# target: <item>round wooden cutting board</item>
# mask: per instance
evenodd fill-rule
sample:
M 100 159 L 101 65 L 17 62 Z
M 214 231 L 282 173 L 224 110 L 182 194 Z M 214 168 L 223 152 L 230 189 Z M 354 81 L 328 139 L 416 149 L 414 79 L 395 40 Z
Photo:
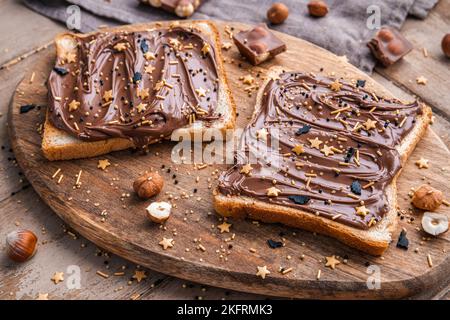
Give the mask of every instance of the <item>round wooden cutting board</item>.
M 176 165 L 171 162 L 170 153 L 175 144 L 170 142 L 152 145 L 147 155 L 125 151 L 83 160 L 48 162 L 40 151 L 41 139 L 39 132 L 44 119 L 47 100 L 45 82 L 55 60 L 54 47 L 47 49 L 45 58 L 36 62 L 17 89 L 11 104 L 9 127 L 13 148 L 18 162 L 31 184 L 48 205 L 72 228 L 99 246 L 136 263 L 169 275 L 209 285 L 262 294 L 296 298 L 399 298 L 430 290 L 446 283 L 450 272 L 449 245 L 449 233 L 437 238 L 429 238 L 420 229 L 421 212 L 411 209 L 409 194 L 411 188 L 428 182 L 448 196 L 450 192 L 450 152 L 430 128 L 410 158 L 398 180 L 400 223 L 393 235 L 393 242 L 383 257 L 371 257 L 327 237 L 278 225 L 261 224 L 251 221 L 227 221 L 232 224 L 229 232 L 221 233 L 217 226 L 222 223 L 212 208 L 212 193 L 218 174 L 225 166 L 212 166 Z M 269 67 L 279 65 L 291 70 L 319 73 L 347 79 L 365 79 L 369 88 L 382 95 L 390 95 L 385 89 L 340 57 L 300 39 L 283 34 L 278 35 L 288 44 L 288 51 L 271 61 L 255 68 L 240 60 L 236 49 L 223 50 L 229 82 L 237 104 L 237 127 L 244 128 L 254 108 L 256 90 L 250 96 L 240 78 L 252 72 L 258 84 Z M 147 201 L 139 200 L 132 190 L 132 183 L 139 174 L 151 169 L 160 171 L 165 179 L 164 191 L 154 199 Z M 144 209 L 153 200 L 166 201 L 170 199 L 176 206 L 163 228 L 147 220 Z M 401 228 L 406 228 L 410 244 L 408 250 L 397 248 L 396 244 Z M 325 256 L 338 256 L 341 263 L 333 270 L 325 266 Z M 257 266 L 268 266 L 270 273 L 264 280 L 256 276 Z M 421 157 L 429 159 L 430 168 L 419 170 L 414 163 Z M 174 238 L 174 247 L 165 250 L 158 244 L 164 238 Z M 225 24 L 218 23 L 223 42 L 230 41 Z M 285 242 L 285 246 L 273 249 L 266 244 L 269 239 Z M 104 171 L 96 167 L 99 159 L 108 159 L 111 165 Z M 20 113 L 20 107 L 29 104 L 39 106 L 25 113 Z M 379 287 L 366 285 L 374 278 L 380 279 Z M 80 188 L 73 187 L 81 169 Z M 241 24 L 231 23 L 234 31 L 246 27 Z M 449 207 L 441 206 L 440 211 L 449 216 Z M 280 268 L 293 270 L 286 273 L 280 272 Z M 34 71 L 34 81 L 29 80 Z

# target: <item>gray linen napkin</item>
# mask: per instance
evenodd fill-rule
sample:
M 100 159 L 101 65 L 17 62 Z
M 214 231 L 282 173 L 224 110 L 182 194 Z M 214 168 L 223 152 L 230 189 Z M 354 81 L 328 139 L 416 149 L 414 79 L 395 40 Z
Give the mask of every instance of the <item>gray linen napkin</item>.
M 408 14 L 423 19 L 438 0 L 357 0 L 353 1 L 333 0 L 325 1 L 330 9 L 326 17 L 318 19 L 308 15 L 307 6 L 308 0 L 282 0 L 290 9 L 290 16 L 283 24 L 269 27 L 290 34 L 314 43 L 331 51 L 338 55 L 346 55 L 350 62 L 367 73 L 371 73 L 376 62 L 366 45 L 375 31 L 367 28 L 367 20 L 370 14 L 366 12 L 369 6 L 374 5 L 378 7 L 380 11 L 381 25 L 388 25 L 398 28 L 402 26 Z M 24 0 L 25 5 L 45 15 L 63 22 L 67 19 L 66 8 L 71 4 L 79 5 L 82 9 L 80 31 L 85 32 L 94 30 L 100 25 L 106 24 L 111 26 L 126 23 L 133 23 L 177 19 L 177 17 L 164 11 L 141 4 L 136 0 Z M 252 24 L 263 22 L 267 22 L 266 11 L 274 1 L 270 0 L 206 0 L 191 19 L 218 19 L 228 21 L 237 21 Z

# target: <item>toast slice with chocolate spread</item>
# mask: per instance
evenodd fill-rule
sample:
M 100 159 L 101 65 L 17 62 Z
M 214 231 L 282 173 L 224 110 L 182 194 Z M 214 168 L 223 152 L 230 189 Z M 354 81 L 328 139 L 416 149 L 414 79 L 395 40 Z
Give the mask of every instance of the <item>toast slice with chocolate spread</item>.
M 225 217 L 253 219 L 271 223 L 280 223 L 330 236 L 350 246 L 373 255 L 381 255 L 387 248 L 392 239 L 391 234 L 396 225 L 397 207 L 396 179 L 403 165 L 426 130 L 431 120 L 431 108 L 419 102 L 405 104 L 395 99 L 385 99 L 360 87 L 360 83 L 348 83 L 342 80 L 310 75 L 297 72 L 283 72 L 279 67 L 270 70 L 268 79 L 259 91 L 254 114 L 241 140 L 241 151 L 236 154 L 236 164 L 220 176 L 218 187 L 214 193 L 214 207 L 219 214 Z M 263 149 L 269 142 L 277 147 Z
M 68 33 L 58 35 L 55 40 L 57 60 L 48 80 L 49 102 L 41 149 L 48 160 L 61 160 L 91 157 L 133 147 L 139 148 L 158 141 L 171 138 L 171 134 L 192 136 L 209 128 L 223 131 L 235 126 L 235 104 L 228 85 L 221 53 L 220 37 L 215 25 L 208 21 L 191 21 L 185 22 L 152 23 L 117 27 L 83 35 Z

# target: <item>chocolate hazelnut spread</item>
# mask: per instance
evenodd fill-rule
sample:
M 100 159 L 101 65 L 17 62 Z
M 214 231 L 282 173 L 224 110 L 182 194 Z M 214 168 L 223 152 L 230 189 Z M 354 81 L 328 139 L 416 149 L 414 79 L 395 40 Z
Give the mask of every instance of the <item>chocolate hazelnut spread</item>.
M 101 140 L 116 137 L 132 139 L 135 145 L 141 147 L 160 139 L 169 137 L 174 130 L 198 120 L 207 122 L 221 118 L 215 111 L 218 100 L 219 83 L 215 49 L 211 41 L 194 28 L 177 27 L 159 28 L 133 32 L 106 32 L 84 36 L 66 35 L 64 41 L 72 41 L 73 45 L 68 47 L 67 52 L 59 52 L 55 67 L 51 73 L 48 81 L 49 95 L 49 120 L 57 127 L 82 140 L 90 141 Z
M 416 116 L 422 113 L 422 105 L 417 102 L 406 104 L 394 99 L 385 99 L 357 86 L 364 85 L 364 81 L 357 81 L 355 85 L 322 77 L 290 72 L 271 79 L 264 89 L 260 108 L 244 132 L 235 165 L 220 176 L 218 190 L 225 195 L 239 195 L 274 204 L 296 208 L 361 229 L 367 229 L 376 224 L 390 210 L 386 189 L 401 167 L 400 155 L 395 148 L 414 127 Z M 255 161 L 250 161 L 252 153 L 258 153 L 274 137 L 279 143 L 278 149 L 273 148 Z

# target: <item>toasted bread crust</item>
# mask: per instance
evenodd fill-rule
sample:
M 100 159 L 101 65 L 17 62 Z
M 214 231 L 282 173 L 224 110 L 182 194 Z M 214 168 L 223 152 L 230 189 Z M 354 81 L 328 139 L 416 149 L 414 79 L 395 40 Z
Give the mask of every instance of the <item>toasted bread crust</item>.
M 380 222 L 368 230 L 362 230 L 301 210 L 269 203 L 243 196 L 225 196 L 216 191 L 214 197 L 214 208 L 221 216 L 236 218 L 249 218 L 270 223 L 280 223 L 333 237 L 349 246 L 375 256 L 383 254 L 391 241 L 391 234 L 395 229 L 397 221 L 396 216 L 397 196 L 396 180 L 402 170 L 400 170 L 389 185 L 387 192 L 390 209 Z M 416 125 L 397 148 L 401 156 L 402 167 L 424 134 L 431 121 L 432 113 L 431 108 L 422 103 L 422 114 L 417 120 Z M 261 105 L 262 94 L 265 84 L 263 84 L 258 94 L 256 106 L 253 116 L 257 114 Z M 273 68 L 269 74 L 275 74 L 281 72 L 281 68 Z
M 92 157 L 112 152 L 134 147 L 133 141 L 122 138 L 114 138 L 98 141 L 84 141 L 76 139 L 70 139 L 68 133 L 55 127 L 46 116 L 44 127 L 44 131 L 42 143 L 42 150 L 45 157 L 50 161 L 59 160 L 65 160 Z M 236 114 L 236 105 L 229 86 L 224 65 L 223 60 L 220 42 L 220 35 L 218 30 L 214 23 L 204 20 L 180 22 L 180 25 L 190 25 L 199 26 L 204 23 L 209 26 L 211 32 L 210 36 L 213 41 L 217 58 L 216 62 L 219 76 L 224 89 L 229 109 L 225 122 L 221 122 L 222 119 L 213 123 L 211 127 L 220 129 L 224 134 L 227 129 L 234 129 Z M 110 32 L 127 30 L 130 31 L 144 30 L 158 25 L 160 23 L 156 22 L 155 23 L 131 25 L 105 29 L 101 30 Z M 203 131 L 207 129 L 205 126 L 197 127 L 192 126 L 184 128 L 192 137 L 199 131 Z M 71 141 L 63 144 L 55 144 L 54 141 L 59 138 L 66 140 Z M 55 41 L 62 39 L 67 33 L 56 35 Z M 57 55 L 62 54 L 60 48 L 56 46 Z M 90 34 L 76 36 L 89 36 Z

